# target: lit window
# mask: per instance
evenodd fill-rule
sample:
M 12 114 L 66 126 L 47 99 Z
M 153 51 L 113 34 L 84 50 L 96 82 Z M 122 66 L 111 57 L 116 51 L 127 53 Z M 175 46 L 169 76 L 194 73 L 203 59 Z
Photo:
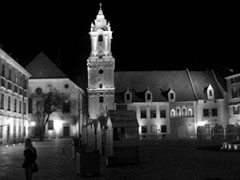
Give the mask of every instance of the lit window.
M 170 102 L 175 102 L 175 98 L 176 100 L 175 94 L 173 90 L 170 90 L 168 94 L 168 98 Z
M 187 108 L 184 106 L 182 109 L 182 114 L 183 116 L 187 116 Z
M 175 117 L 175 110 L 173 109 L 171 109 L 170 114 L 171 117 Z
M 177 107 L 176 110 L 176 114 L 177 116 L 181 116 L 181 112 L 180 107 Z
M 210 83 L 207 89 L 207 95 L 208 99 L 214 99 L 214 91 L 212 86 L 211 85 Z
M 188 116 L 191 116 L 189 117 L 193 116 L 193 112 L 191 108 L 189 108 L 188 111 Z

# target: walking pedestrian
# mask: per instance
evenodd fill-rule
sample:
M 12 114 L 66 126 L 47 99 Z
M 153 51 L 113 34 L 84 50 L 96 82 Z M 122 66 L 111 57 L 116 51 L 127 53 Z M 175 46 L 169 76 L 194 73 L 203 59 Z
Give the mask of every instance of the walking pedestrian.
M 25 168 L 25 174 L 26 180 L 32 180 L 33 171 L 33 167 L 36 162 L 35 162 L 37 158 L 37 152 L 35 148 L 32 144 L 32 142 L 30 138 L 27 138 L 25 141 L 25 148 L 24 153 L 23 153 L 25 158 L 24 159 L 24 163 L 23 161 L 22 167 Z

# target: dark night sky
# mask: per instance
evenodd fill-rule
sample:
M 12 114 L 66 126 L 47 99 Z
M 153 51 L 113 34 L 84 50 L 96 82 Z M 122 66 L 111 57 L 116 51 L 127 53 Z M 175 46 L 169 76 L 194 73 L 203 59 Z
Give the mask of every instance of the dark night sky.
M 172 1 L 168 3 L 145 1 L 126 1 L 101 0 L 104 14 L 106 19 L 110 21 L 113 33 L 112 48 L 113 55 L 116 60 L 116 70 L 151 70 L 174 69 L 184 69 L 187 67 L 191 69 L 199 69 L 216 67 L 221 69 L 228 68 L 240 69 L 239 38 L 239 13 L 234 4 L 204 4 L 203 2 L 189 3 L 176 3 Z M 10 0 L 5 6 L 1 5 L 1 13 L 0 44 L 3 44 L 3 49 L 8 53 L 12 52 L 12 58 L 18 58 L 20 63 L 24 65 L 28 62 L 40 52 L 43 51 L 54 61 L 59 57 L 61 59 L 64 72 L 71 77 L 81 74 L 79 69 L 86 69 L 86 60 L 90 52 L 90 40 L 89 36 L 90 24 L 95 20 L 99 7 L 99 1 L 94 0 L 90 1 L 59 1 L 54 2 L 39 0 Z

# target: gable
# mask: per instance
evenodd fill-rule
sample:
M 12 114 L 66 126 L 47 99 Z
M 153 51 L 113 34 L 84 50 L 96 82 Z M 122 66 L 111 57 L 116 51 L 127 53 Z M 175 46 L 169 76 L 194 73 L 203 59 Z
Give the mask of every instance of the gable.
M 25 68 L 32 74 L 32 79 L 47 78 L 67 78 L 67 77 L 52 61 L 42 52 L 36 56 Z

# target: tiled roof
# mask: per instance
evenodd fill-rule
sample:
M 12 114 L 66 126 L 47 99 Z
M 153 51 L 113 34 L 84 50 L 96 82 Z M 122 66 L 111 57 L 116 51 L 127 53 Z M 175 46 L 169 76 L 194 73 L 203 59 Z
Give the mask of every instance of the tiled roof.
M 52 61 L 42 52 L 36 56 L 25 68 L 32 74 L 32 79 L 43 78 L 67 78 L 67 77 Z
M 205 70 L 207 71 L 190 71 L 190 73 L 193 83 L 196 93 L 199 99 L 207 99 L 206 92 L 205 92 L 210 83 L 214 90 L 214 93 L 215 99 L 222 99 L 223 97 L 222 95 L 211 71 Z
M 168 102 L 167 93 L 171 88 L 176 94 L 176 101 L 192 101 L 196 100 L 187 72 L 185 70 L 181 71 L 137 71 L 115 72 L 115 78 L 116 98 L 116 102 L 124 102 L 124 92 L 129 88 L 133 95 L 133 102 L 145 102 L 144 95 L 145 91 L 149 88 L 152 93 L 153 97 L 153 102 Z
M 115 100 L 118 104 L 124 102 L 124 93 L 128 88 L 132 93 L 132 102 L 145 102 L 145 98 L 144 94 L 148 88 L 152 93 L 152 102 L 167 102 L 168 98 L 167 94 L 171 88 L 176 94 L 176 101 L 197 101 L 193 88 L 194 87 L 196 94 L 199 99 L 206 99 L 206 93 L 205 91 L 209 84 L 211 84 L 214 90 L 216 99 L 223 98 L 221 93 L 212 73 L 209 71 L 189 71 L 190 78 L 186 70 L 177 70 L 175 71 L 123 71 L 115 72 L 115 85 L 116 91 L 115 96 Z M 190 77 L 191 77 L 193 84 L 191 84 Z

